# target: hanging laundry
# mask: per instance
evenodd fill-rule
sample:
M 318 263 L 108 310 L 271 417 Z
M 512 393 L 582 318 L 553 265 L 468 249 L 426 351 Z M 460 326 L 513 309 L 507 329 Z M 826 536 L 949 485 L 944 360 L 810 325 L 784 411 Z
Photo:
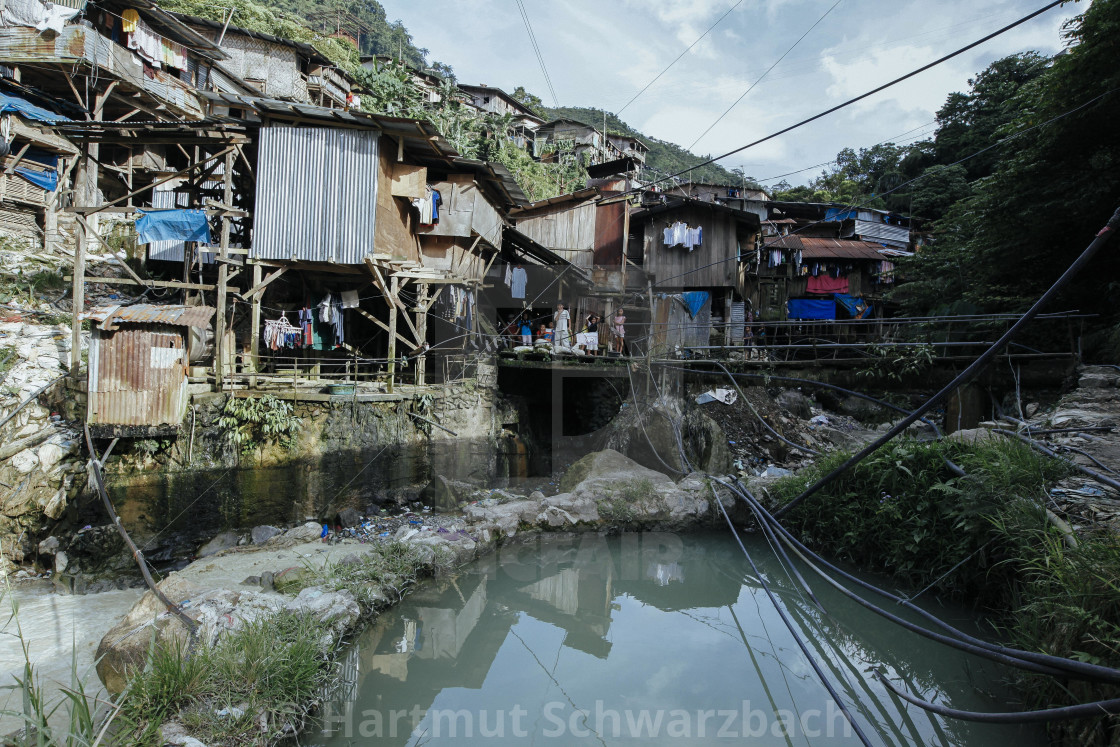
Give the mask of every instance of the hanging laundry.
M 527 274 L 523 268 L 519 266 L 513 270 L 512 275 L 511 296 L 515 299 L 524 299 L 526 296 Z
M 359 304 L 358 290 L 341 291 L 341 309 L 357 308 Z
M 128 36 L 128 48 L 135 50 L 139 56 L 158 69 L 162 63 L 162 46 L 161 37 L 157 34 L 141 19 L 137 21 L 135 31 Z
M 512 266 L 506 263 L 505 267 L 504 280 L 504 284 L 510 289 L 512 282 Z
M 302 345 L 303 331 L 298 327 L 293 326 L 288 320 L 285 311 L 280 319 L 272 320 L 266 320 L 262 334 L 262 340 L 267 348 L 274 351 L 283 348 L 293 348 Z
M 304 307 L 299 313 L 300 326 L 303 333 L 303 347 L 311 347 L 313 344 L 313 331 L 312 320 L 313 314 L 309 307 Z
M 807 281 L 807 292 L 811 294 L 822 294 L 831 295 L 839 293 L 846 294 L 849 292 L 849 281 L 846 276 L 835 278 L 827 274 L 822 274 L 818 276 L 810 276 Z
M 430 185 L 425 185 L 425 197 L 413 199 L 412 204 L 417 210 L 419 214 L 419 223 L 422 225 L 434 225 L 439 223 L 439 205 L 442 204 L 442 197 L 438 191 L 433 189 Z
M 439 224 L 439 208 L 442 203 L 442 198 L 441 193 L 437 190 L 431 188 L 432 216 L 432 224 Z
M 332 323 L 331 310 L 331 305 L 332 301 L 331 294 L 328 292 L 318 305 L 320 321 L 326 323 Z

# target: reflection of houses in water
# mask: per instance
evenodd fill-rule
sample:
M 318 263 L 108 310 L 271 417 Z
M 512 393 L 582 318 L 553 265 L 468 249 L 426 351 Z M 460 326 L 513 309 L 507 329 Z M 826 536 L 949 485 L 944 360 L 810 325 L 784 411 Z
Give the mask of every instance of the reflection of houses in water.
M 519 589 L 517 604 L 532 617 L 565 630 L 564 645 L 601 658 L 607 658 L 612 644 L 606 638 L 611 622 L 611 603 L 613 599 L 613 568 L 608 564 L 564 568 L 551 575 Z

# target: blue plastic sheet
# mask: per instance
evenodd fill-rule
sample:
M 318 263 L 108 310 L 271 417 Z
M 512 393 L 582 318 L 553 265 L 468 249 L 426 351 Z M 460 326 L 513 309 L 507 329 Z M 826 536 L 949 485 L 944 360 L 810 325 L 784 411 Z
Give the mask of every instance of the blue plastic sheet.
M 48 191 L 56 191 L 58 180 L 58 174 L 56 170 L 48 171 L 44 172 L 23 167 L 17 167 L 13 172 L 36 186 Z
M 20 97 L 5 93 L 0 93 L 0 114 L 14 112 L 27 119 L 50 123 L 61 121 L 70 121 L 67 117 L 60 115 L 38 106 Z
M 872 307 L 861 298 L 857 298 L 847 294 L 834 294 L 835 301 L 843 306 L 853 318 L 866 318 L 870 316 Z
M 682 292 L 681 296 L 685 304 L 688 308 L 690 316 L 694 318 L 708 301 L 710 293 L 703 291 Z
M 830 299 L 790 299 L 787 304 L 789 318 L 794 319 L 820 320 L 836 318 L 836 302 Z
M 171 209 L 167 210 L 142 210 L 135 223 L 138 234 L 139 244 L 162 240 L 171 240 L 192 241 L 207 244 L 211 242 L 210 230 L 204 211 L 196 209 Z

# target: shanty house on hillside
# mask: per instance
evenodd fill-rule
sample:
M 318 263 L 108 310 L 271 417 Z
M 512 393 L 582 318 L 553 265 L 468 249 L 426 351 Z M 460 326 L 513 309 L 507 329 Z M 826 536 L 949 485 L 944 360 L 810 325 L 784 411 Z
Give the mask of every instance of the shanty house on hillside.
M 527 125 L 531 127 L 537 127 L 545 122 L 535 112 L 499 88 L 483 85 L 477 85 L 457 84 L 459 90 L 470 97 L 471 103 L 481 111 L 501 115 L 512 115 L 515 125 Z
M 443 84 L 443 80 L 433 73 L 422 71 L 408 66 L 404 66 L 413 85 L 422 92 L 424 99 L 426 103 L 439 103 L 442 99 L 440 89 Z M 363 68 L 375 72 L 389 64 L 401 65 L 394 57 L 386 55 L 361 56 L 361 64 Z
M 615 159 L 628 158 L 640 164 L 644 164 L 649 150 L 649 146 L 636 137 L 616 132 L 607 132 L 606 137 L 607 141 L 614 152 Z
M 603 134 L 596 128 L 574 120 L 566 119 L 556 119 L 538 127 L 534 135 L 532 156 L 539 157 L 548 150 L 558 147 L 558 143 L 571 143 L 573 151 L 585 165 L 601 163 L 615 159 L 611 147 Z
M 738 284 L 738 262 L 744 249 L 754 247 L 761 231 L 757 214 L 710 202 L 647 193 L 654 201 L 635 210 L 629 216 L 631 240 L 642 247 L 642 265 L 651 291 L 653 349 L 667 352 L 679 347 L 702 347 L 711 344 L 713 331 L 723 341 L 737 344 L 743 340 L 742 324 L 731 322 L 742 318 L 743 301 Z
M 687 197 L 705 202 L 713 202 L 737 209 L 754 213 L 764 220 L 769 217 L 769 204 L 770 197 L 766 192 L 737 185 L 732 185 L 696 182 L 683 182 L 672 186 L 666 186 L 662 189 L 666 194 Z
M 311 45 L 198 17 L 175 13 L 175 17 L 202 36 L 214 42 L 227 56 L 221 67 L 247 83 L 258 93 L 267 97 L 334 108 L 345 108 L 348 95 L 354 86 L 352 78 Z
M 67 118 L 34 103 L 34 92 L 21 89 L 22 96 L 16 94 L 12 85 L 7 93 L 0 87 L 0 123 L 10 133 L 11 141 L 2 146 L 6 152 L 0 162 L 0 235 L 22 246 L 47 251 L 58 251 L 68 235 L 60 231 L 58 220 L 60 170 L 79 152 L 70 142 L 54 133 L 52 124 Z

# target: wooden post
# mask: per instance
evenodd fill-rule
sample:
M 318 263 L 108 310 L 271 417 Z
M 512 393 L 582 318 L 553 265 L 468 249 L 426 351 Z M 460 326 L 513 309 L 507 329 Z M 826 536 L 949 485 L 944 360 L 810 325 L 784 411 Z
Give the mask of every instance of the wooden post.
M 647 295 L 649 303 L 649 313 L 650 317 L 648 326 L 647 347 L 647 366 L 646 395 L 648 399 L 650 393 L 649 389 L 652 376 L 652 355 L 654 340 L 655 317 L 654 312 L 654 303 L 652 289 L 652 281 L 647 278 Z M 625 345 L 625 336 L 623 339 L 623 345 Z
M 86 232 L 83 224 L 79 222 L 77 226 L 77 245 L 75 249 L 75 257 L 72 282 L 72 299 L 73 303 L 70 368 L 72 377 L 78 375 L 81 363 L 81 326 L 80 315 L 84 309 L 85 257 Z
M 223 212 L 221 223 L 217 293 L 217 307 L 215 325 L 215 363 L 216 389 L 221 392 L 224 388 L 224 381 L 226 361 L 232 351 L 227 349 L 226 310 L 228 300 L 227 287 L 229 267 L 227 262 L 229 255 L 230 217 Z M 234 156 L 233 151 L 225 155 L 223 181 L 223 201 L 226 206 L 232 205 L 232 171 Z
M 422 347 L 426 341 L 427 315 L 426 310 L 429 291 L 429 283 L 419 283 L 418 288 L 416 318 L 416 328 L 419 346 Z M 422 386 L 426 384 L 426 354 L 420 354 L 415 361 L 415 383 Z
M 259 357 L 261 310 L 260 299 L 264 292 L 253 295 L 251 303 L 251 339 L 250 343 L 251 357 L 251 364 L 253 373 L 259 372 Z M 252 287 L 256 287 L 261 283 L 262 267 L 255 263 L 252 267 Z M 257 384 L 257 377 L 253 375 L 250 379 L 250 388 L 256 389 Z
M 398 297 L 399 283 L 399 278 L 394 274 L 390 279 L 389 325 L 388 360 L 387 370 L 388 374 L 388 393 L 394 393 L 397 323 L 397 306 L 395 302 Z

